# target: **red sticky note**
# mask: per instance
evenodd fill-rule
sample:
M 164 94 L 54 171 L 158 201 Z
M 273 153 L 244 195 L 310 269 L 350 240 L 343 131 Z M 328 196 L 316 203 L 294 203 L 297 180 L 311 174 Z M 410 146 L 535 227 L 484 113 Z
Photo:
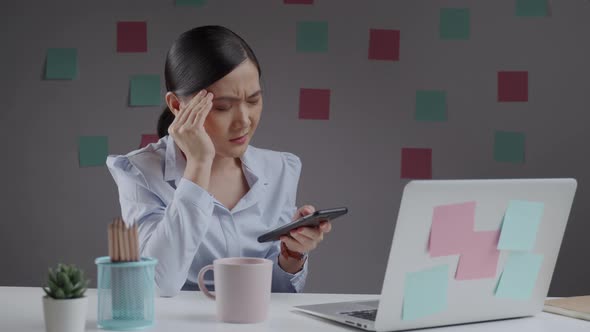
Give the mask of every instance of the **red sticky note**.
M 369 48 L 369 53 L 368 55 L 369 59 L 380 60 L 399 61 L 400 41 L 400 31 L 398 30 L 370 29 Z
M 426 148 L 402 148 L 401 157 L 401 178 L 418 179 L 432 179 L 432 149 Z
M 117 22 L 117 52 L 147 52 L 147 22 Z
M 142 134 L 141 138 L 141 142 L 139 148 L 142 148 L 148 145 L 148 144 L 157 142 L 159 140 L 159 136 L 156 134 Z
M 500 234 L 499 230 L 495 231 L 473 232 L 471 239 L 471 245 L 461 254 L 456 273 L 455 279 L 460 280 L 482 279 L 489 278 L 496 278 L 497 268 L 500 252 L 497 248 Z
M 498 71 L 498 102 L 524 102 L 528 101 L 528 71 Z
M 313 4 L 313 1 L 315 0 L 284 0 L 284 4 L 309 4 L 309 5 Z
M 329 120 L 330 98 L 330 89 L 312 89 L 300 88 L 299 115 L 299 119 Z
M 476 201 L 436 206 L 433 212 L 432 222 L 429 246 L 429 252 L 431 257 L 436 257 L 461 254 L 467 250 L 474 244 L 472 242 L 474 230 Z

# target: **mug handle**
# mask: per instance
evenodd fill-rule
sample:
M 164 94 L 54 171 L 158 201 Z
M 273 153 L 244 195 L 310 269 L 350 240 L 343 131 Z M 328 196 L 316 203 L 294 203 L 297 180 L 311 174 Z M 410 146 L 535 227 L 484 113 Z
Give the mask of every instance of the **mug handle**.
M 207 271 L 212 270 L 214 266 L 211 263 L 210 265 L 204 266 L 200 271 L 198 275 L 198 285 L 200 290 L 209 298 L 214 300 L 216 299 L 215 294 L 213 294 L 205 287 L 204 282 L 204 276 Z

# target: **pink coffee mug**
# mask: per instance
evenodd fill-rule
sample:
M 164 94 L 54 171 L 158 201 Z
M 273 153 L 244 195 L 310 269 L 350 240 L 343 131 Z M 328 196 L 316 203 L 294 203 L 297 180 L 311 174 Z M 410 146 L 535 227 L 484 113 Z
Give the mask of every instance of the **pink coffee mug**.
M 208 265 L 202 268 L 198 275 L 198 284 L 201 291 L 208 297 L 216 301 L 217 313 L 217 319 L 224 322 L 233 323 L 255 323 L 265 321 L 268 315 L 271 291 L 273 261 L 261 258 L 236 257 L 234 258 L 223 258 L 214 260 L 212 265 Z M 208 291 L 204 284 L 204 275 L 208 270 L 213 270 L 214 275 L 215 295 Z

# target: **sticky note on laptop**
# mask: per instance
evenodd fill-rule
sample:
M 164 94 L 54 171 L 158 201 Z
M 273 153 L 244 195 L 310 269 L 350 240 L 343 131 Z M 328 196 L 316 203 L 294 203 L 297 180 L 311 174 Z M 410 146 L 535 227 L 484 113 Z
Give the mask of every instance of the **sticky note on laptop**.
M 498 283 L 495 294 L 495 297 L 522 300 L 528 300 L 532 295 L 543 260 L 545 256 L 526 252 L 512 252 L 508 258 L 501 276 Z
M 428 316 L 445 310 L 448 306 L 447 299 L 449 276 L 449 269 L 448 265 L 441 265 L 415 272 L 410 272 L 406 273 L 402 313 L 402 320 L 413 320 Z
M 436 257 L 460 254 L 471 249 L 472 245 L 471 241 L 474 225 L 476 202 L 474 201 L 460 203 L 436 206 L 433 211 L 432 223 L 429 244 L 429 252 L 431 257 Z
M 500 237 L 498 244 L 498 250 L 505 250 L 528 251 L 533 250 L 536 240 L 538 228 L 542 218 L 544 209 L 544 203 L 539 202 L 516 200 L 511 200 L 509 203 L 503 219 Z

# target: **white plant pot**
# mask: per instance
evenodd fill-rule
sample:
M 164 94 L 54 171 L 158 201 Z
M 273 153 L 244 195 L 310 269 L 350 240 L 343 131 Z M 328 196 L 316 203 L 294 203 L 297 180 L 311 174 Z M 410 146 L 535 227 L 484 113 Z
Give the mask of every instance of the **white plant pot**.
M 46 331 L 49 332 L 81 332 L 85 331 L 88 302 L 88 298 L 84 297 L 73 299 L 54 299 L 44 295 L 43 300 L 43 306 Z

